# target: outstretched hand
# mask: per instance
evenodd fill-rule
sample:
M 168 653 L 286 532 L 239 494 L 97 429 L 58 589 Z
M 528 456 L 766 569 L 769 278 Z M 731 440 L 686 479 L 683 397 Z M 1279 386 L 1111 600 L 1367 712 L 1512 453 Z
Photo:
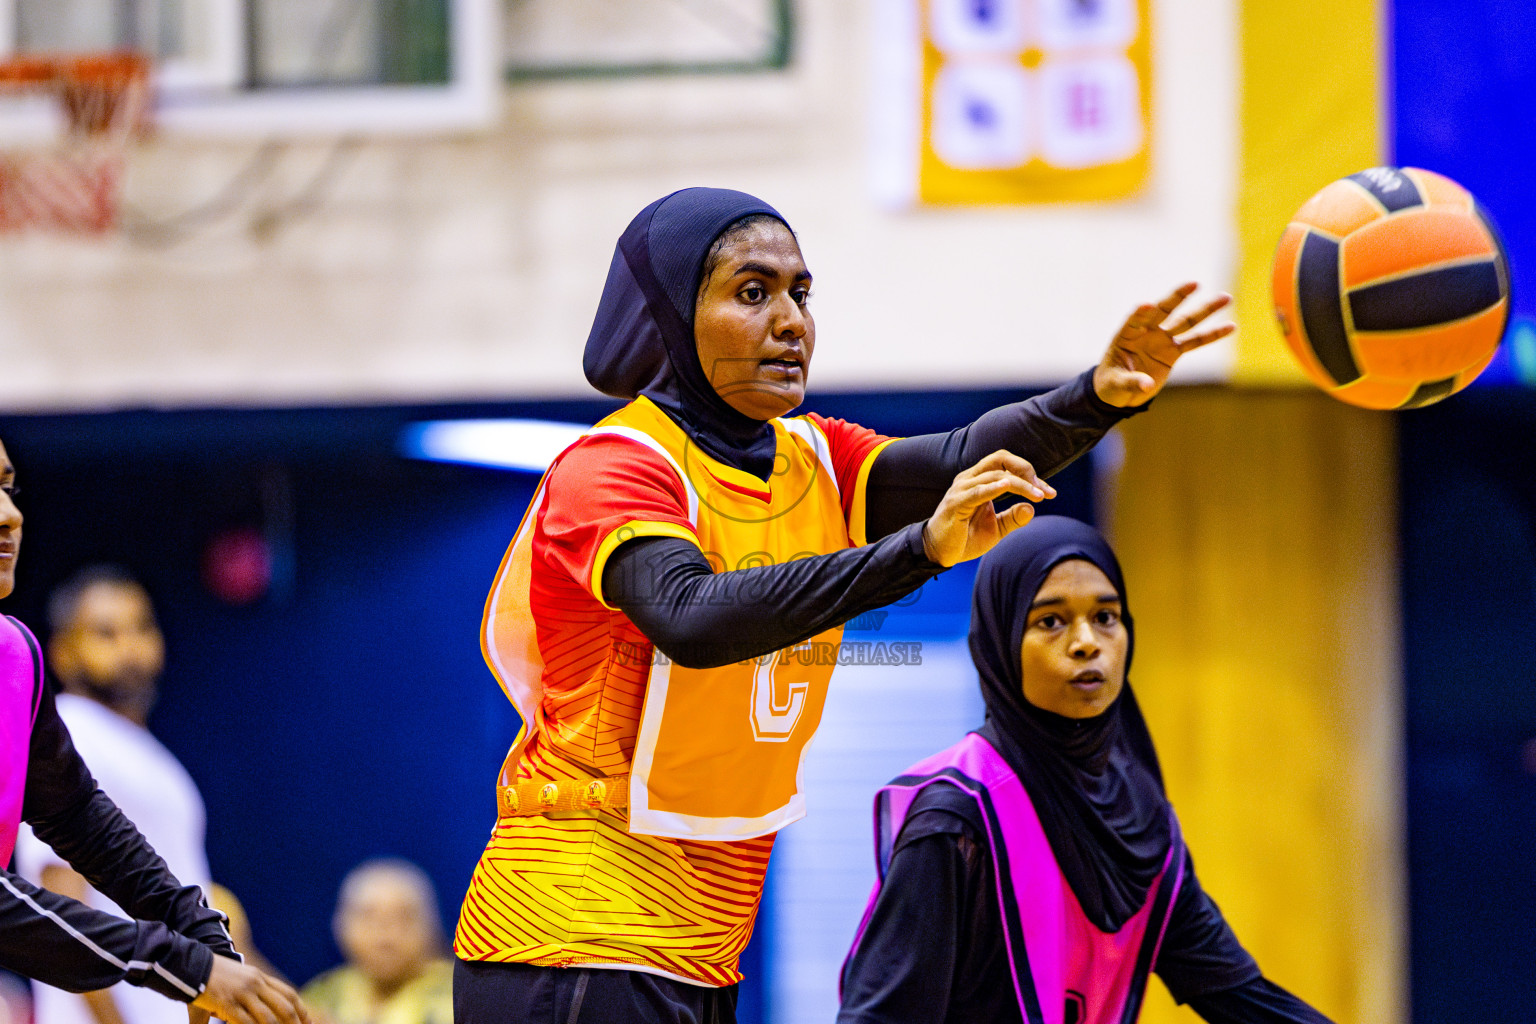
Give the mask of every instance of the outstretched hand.
M 1142 404 L 1154 397 L 1164 386 L 1174 365 L 1181 356 L 1229 335 L 1235 330 L 1235 325 L 1228 323 L 1190 334 L 1214 313 L 1230 304 L 1232 297 L 1223 294 L 1169 326 L 1168 322 L 1178 308 L 1199 287 L 1193 282 L 1181 286 L 1156 305 L 1142 305 L 1130 316 L 1112 341 L 1093 376 L 1094 390 L 1100 399 L 1112 406 L 1123 407 Z
M 1029 462 L 1006 450 L 1000 450 L 982 459 L 974 466 L 959 473 L 923 529 L 924 550 L 930 560 L 946 567 L 983 555 L 1010 533 L 1033 518 L 1034 508 L 1029 502 L 1055 497 L 1057 491 L 1039 477 Z M 995 511 L 992 502 L 1005 494 L 1014 494 L 1028 499 L 1000 513 Z
M 203 993 L 189 1006 L 189 1024 L 206 1024 L 210 1015 L 230 1024 L 313 1024 L 310 1015 L 294 989 L 285 983 L 237 960 L 215 955 L 213 959 L 213 967 Z

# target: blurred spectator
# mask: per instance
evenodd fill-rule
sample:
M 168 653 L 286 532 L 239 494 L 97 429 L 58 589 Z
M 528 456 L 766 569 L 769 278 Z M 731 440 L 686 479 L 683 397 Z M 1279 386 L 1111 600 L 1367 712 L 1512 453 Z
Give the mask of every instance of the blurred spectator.
M 164 643 L 149 595 L 135 579 L 117 567 L 95 566 L 83 569 L 55 591 L 49 600 L 49 664 L 63 689 L 56 703 L 75 745 L 103 790 L 122 808 L 182 882 L 209 891 L 210 880 L 205 848 L 205 809 L 200 792 L 180 762 L 145 727 L 164 664 Z M 152 991 L 122 983 L 110 989 L 78 995 L 33 982 L 35 1024 L 187 1024 L 187 1008 Z M 41 886 L 109 912 L 126 913 L 94 889 L 23 826 L 15 853 L 18 873 Z
M 431 882 L 420 868 L 402 859 L 369 860 L 353 869 L 342 882 L 334 923 L 335 937 L 348 963 L 316 977 L 300 993 L 309 1008 L 334 1024 L 452 1024 L 452 968 L 446 957 L 437 902 Z

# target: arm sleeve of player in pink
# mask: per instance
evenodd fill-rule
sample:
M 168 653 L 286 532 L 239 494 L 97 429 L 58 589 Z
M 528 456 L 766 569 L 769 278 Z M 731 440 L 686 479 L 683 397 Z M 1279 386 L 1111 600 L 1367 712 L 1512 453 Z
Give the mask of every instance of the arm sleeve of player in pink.
M 1263 976 L 1257 963 L 1239 941 L 1220 910 L 1200 884 L 1191 855 L 1186 851 L 1185 877 L 1154 968 L 1176 1002 L 1188 1005 L 1209 1024 L 1332 1024 L 1322 1013 Z
M 188 1003 L 202 993 L 212 969 L 214 949 L 176 932 L 160 922 L 127 920 L 40 888 L 7 871 L 0 871 L 0 967 L 74 993 L 106 988 L 121 981 L 152 989 L 168 998 Z
M 623 438 L 602 435 L 587 439 L 565 454 L 549 476 L 543 517 L 535 537 L 536 555 L 571 577 L 601 602 L 603 571 L 610 556 L 621 543 L 645 537 L 671 537 L 699 544 L 688 514 L 687 492 L 670 463 L 661 455 L 643 444 Z
M 76 750 L 49 691 L 43 691 L 31 735 L 23 816 L 38 836 L 93 885 L 139 920 L 129 921 L 43 890 L 8 872 L 0 878 L 0 965 L 73 992 L 102 988 L 121 980 L 151 988 L 171 998 L 189 1001 L 201 993 L 216 953 L 238 959 L 224 925 L 224 915 L 209 908 L 198 886 L 182 886 L 137 829 L 99 787 Z

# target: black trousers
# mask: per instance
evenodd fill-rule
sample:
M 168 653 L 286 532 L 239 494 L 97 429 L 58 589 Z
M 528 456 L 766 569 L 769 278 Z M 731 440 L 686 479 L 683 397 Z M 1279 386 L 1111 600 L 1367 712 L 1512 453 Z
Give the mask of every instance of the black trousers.
M 641 972 L 610 969 L 542 967 L 515 963 L 491 963 L 456 960 L 453 986 L 454 1024 L 736 1024 L 737 986 L 704 988 Z

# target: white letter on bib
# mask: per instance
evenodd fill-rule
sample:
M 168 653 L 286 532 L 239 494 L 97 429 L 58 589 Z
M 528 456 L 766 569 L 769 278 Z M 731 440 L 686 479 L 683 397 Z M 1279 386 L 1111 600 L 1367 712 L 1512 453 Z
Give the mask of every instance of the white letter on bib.
M 780 675 L 792 673 L 798 666 L 795 659 L 785 656 L 801 650 L 807 659 L 814 656 L 810 645 L 806 644 L 799 647 L 782 650 L 757 661 L 754 668 L 753 687 L 753 727 L 755 739 L 760 742 L 786 742 L 790 737 L 803 711 L 810 685 L 808 681 L 780 683 Z

